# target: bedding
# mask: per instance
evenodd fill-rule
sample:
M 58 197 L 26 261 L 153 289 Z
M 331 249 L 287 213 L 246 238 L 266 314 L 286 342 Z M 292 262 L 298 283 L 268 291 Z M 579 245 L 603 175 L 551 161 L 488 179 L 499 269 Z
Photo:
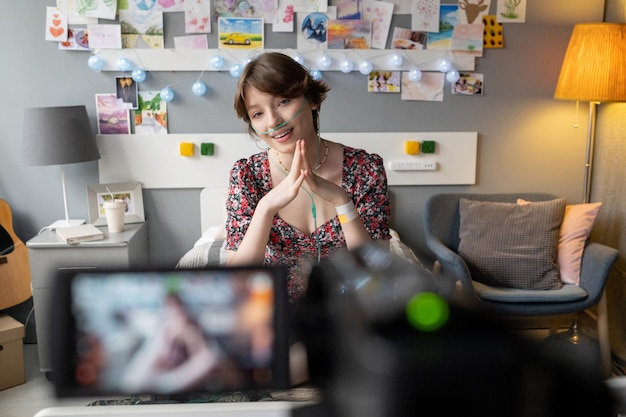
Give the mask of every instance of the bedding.
M 224 264 L 226 259 L 225 242 L 225 226 L 214 226 L 225 223 L 226 215 L 224 202 L 227 194 L 227 187 L 214 186 L 202 189 L 200 196 L 201 229 L 202 233 L 201 237 L 194 243 L 193 247 L 182 256 L 177 263 L 176 268 L 199 268 L 210 265 Z M 422 266 L 422 263 L 409 246 L 403 243 L 397 231 L 391 229 L 390 251 L 399 257 Z
M 213 265 L 224 264 L 226 255 L 225 246 L 225 230 L 221 227 L 209 227 L 194 244 L 193 248 L 184 254 L 176 265 L 176 268 L 200 268 L 206 266 Z M 420 265 L 423 265 L 411 248 L 402 242 L 398 233 L 393 229 L 391 230 L 390 251 L 399 257 Z

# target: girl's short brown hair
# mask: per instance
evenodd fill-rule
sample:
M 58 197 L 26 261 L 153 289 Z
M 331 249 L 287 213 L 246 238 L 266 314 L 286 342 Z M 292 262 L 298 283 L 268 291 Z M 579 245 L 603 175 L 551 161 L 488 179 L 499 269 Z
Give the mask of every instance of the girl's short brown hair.
M 286 98 L 295 98 L 303 96 L 312 104 L 316 106 L 318 110 L 313 110 L 313 119 L 318 130 L 317 114 L 330 89 L 328 85 L 321 81 L 314 80 L 307 69 L 289 56 L 278 52 L 267 52 L 260 55 L 246 65 L 242 74 L 239 79 L 235 95 L 234 106 L 237 116 L 247 122 L 249 133 L 254 137 L 255 133 L 246 109 L 245 94 L 248 88 L 252 87 L 263 93 Z

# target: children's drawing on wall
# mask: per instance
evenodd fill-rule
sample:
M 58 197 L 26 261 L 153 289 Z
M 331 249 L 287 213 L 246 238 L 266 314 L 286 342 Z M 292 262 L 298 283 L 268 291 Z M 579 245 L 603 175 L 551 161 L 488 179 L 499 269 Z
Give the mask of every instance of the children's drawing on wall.
M 328 21 L 335 18 L 336 9 L 334 8 L 326 13 L 316 12 L 307 14 L 303 13 L 297 13 L 298 25 L 297 48 L 303 50 L 322 49 L 326 49 L 327 45 L 328 29 Z
M 278 0 L 277 13 L 277 17 L 276 21 L 272 26 L 272 32 L 293 32 L 294 30 L 295 12 L 293 4 L 293 0 Z
M 498 22 L 495 15 L 487 15 L 483 17 L 483 23 L 485 27 L 484 31 L 483 40 L 483 48 L 504 48 L 504 36 L 503 31 L 504 31 L 502 23 Z
M 75 13 L 80 16 L 86 17 L 90 17 L 113 20 L 116 16 L 117 12 L 118 2 L 109 0 L 83 0 L 79 1 L 67 1 L 68 13 Z
M 125 9 L 126 10 L 130 9 L 133 10 L 150 11 L 173 12 L 180 12 L 184 10 L 185 0 L 117 0 L 119 10 Z
M 174 49 L 208 49 L 208 41 L 206 33 L 201 35 L 174 36 Z
M 262 49 L 264 44 L 263 30 L 264 28 L 263 19 L 257 18 L 243 18 L 221 17 L 218 19 L 219 39 L 220 47 L 236 49 Z
M 89 45 L 91 49 L 122 49 L 121 30 L 121 24 L 88 24 L 87 29 L 89 36 Z
M 524 23 L 526 15 L 526 8 L 527 0 L 497 0 L 497 13 L 496 15 L 499 22 L 506 23 Z
M 371 49 L 371 30 L 372 26 L 371 21 L 367 20 L 355 19 L 348 20 L 344 19 L 328 19 L 328 36 L 327 43 L 328 49 Z
M 451 49 L 452 45 L 452 39 L 454 28 L 458 23 L 458 5 L 448 5 L 440 5 L 440 19 L 438 32 L 434 33 L 429 33 L 427 49 Z
M 215 0 L 214 6 L 215 8 L 215 15 L 222 17 L 260 18 L 261 19 L 268 23 L 273 23 L 276 21 L 277 11 L 277 0 Z
M 68 26 L 66 14 L 55 7 L 46 7 L 46 24 L 45 39 L 48 41 L 66 42 L 68 38 Z
M 167 103 L 161 99 L 160 91 L 141 91 L 138 95 L 139 104 L 135 114 L 135 134 L 168 134 L 167 123 Z
M 211 5 L 210 0 L 196 0 L 192 1 L 188 1 L 184 3 L 185 29 L 185 33 L 211 33 Z
M 394 4 L 394 14 L 410 14 L 413 1 L 401 0 L 385 0 L 387 1 Z
M 122 40 L 123 48 L 146 49 L 150 48 L 157 49 L 164 49 L 163 12 L 157 11 L 120 10 L 119 15 L 119 19 L 122 30 Z
M 66 41 L 59 43 L 59 49 L 66 50 L 91 51 L 89 46 L 88 33 L 86 28 L 73 28 L 69 27 L 68 30 L 68 37 Z
M 421 79 L 417 82 L 411 81 L 407 72 L 402 73 L 402 85 L 401 98 L 402 100 L 425 101 L 434 101 L 443 102 L 444 94 L 444 74 L 439 72 L 423 72 Z
M 483 55 L 483 44 L 484 26 L 481 22 L 477 24 L 458 24 L 454 27 L 452 36 L 451 45 L 452 50 L 469 54 L 473 56 L 480 57 Z
M 328 5 L 328 0 L 293 0 L 294 7 L 294 11 L 299 12 L 326 12 Z
M 127 109 L 117 107 L 117 98 L 115 94 L 111 93 L 104 94 L 95 94 L 98 131 L 98 134 L 104 135 L 109 134 L 131 134 L 129 116 L 129 110 Z
M 371 47 L 378 49 L 385 49 L 387 44 L 387 40 L 390 28 L 394 7 L 393 3 L 383 2 L 385 1 L 363 0 L 363 18 L 372 22 L 371 29 Z
M 461 72 L 459 79 L 455 83 L 451 85 L 451 90 L 452 94 L 469 95 L 483 95 L 483 74 L 479 73 L 473 73 Z
M 116 94 L 118 101 L 118 108 L 137 109 L 138 105 L 138 90 L 137 85 L 134 81 L 131 76 L 116 76 Z
M 414 31 L 410 29 L 395 27 L 393 31 L 391 44 L 391 48 L 396 49 L 418 50 L 425 49 L 427 43 L 428 33 L 424 32 Z
M 336 19 L 361 19 L 360 8 L 359 0 L 331 0 L 329 5 L 336 7 L 337 13 Z
M 412 0 L 410 14 L 411 12 L 411 28 L 415 30 L 429 32 L 439 32 L 440 8 L 440 0 Z
M 368 92 L 399 93 L 401 88 L 401 71 L 372 71 L 368 77 Z
M 458 4 L 459 6 L 458 22 L 461 24 L 473 24 L 480 23 L 483 17 L 489 13 L 490 8 L 491 0 L 459 0 Z

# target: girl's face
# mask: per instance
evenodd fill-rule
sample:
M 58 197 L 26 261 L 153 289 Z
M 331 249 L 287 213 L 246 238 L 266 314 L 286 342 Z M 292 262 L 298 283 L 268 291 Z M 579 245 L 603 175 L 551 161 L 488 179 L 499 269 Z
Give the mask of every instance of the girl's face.
M 271 147 L 283 152 L 288 151 L 295 145 L 296 140 L 318 137 L 313 124 L 312 110 L 314 109 L 303 96 L 296 98 L 288 98 L 266 94 L 252 87 L 246 91 L 246 106 L 251 125 L 259 137 Z

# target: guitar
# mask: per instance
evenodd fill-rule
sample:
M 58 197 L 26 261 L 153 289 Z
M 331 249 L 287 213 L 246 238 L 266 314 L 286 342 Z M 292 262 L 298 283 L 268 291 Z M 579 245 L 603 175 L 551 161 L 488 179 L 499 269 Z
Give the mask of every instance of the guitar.
M 31 275 L 27 248 L 19 239 L 15 234 L 13 230 L 12 213 L 9 204 L 4 200 L 0 199 L 0 310 L 17 305 L 31 297 L 32 293 L 31 286 Z

